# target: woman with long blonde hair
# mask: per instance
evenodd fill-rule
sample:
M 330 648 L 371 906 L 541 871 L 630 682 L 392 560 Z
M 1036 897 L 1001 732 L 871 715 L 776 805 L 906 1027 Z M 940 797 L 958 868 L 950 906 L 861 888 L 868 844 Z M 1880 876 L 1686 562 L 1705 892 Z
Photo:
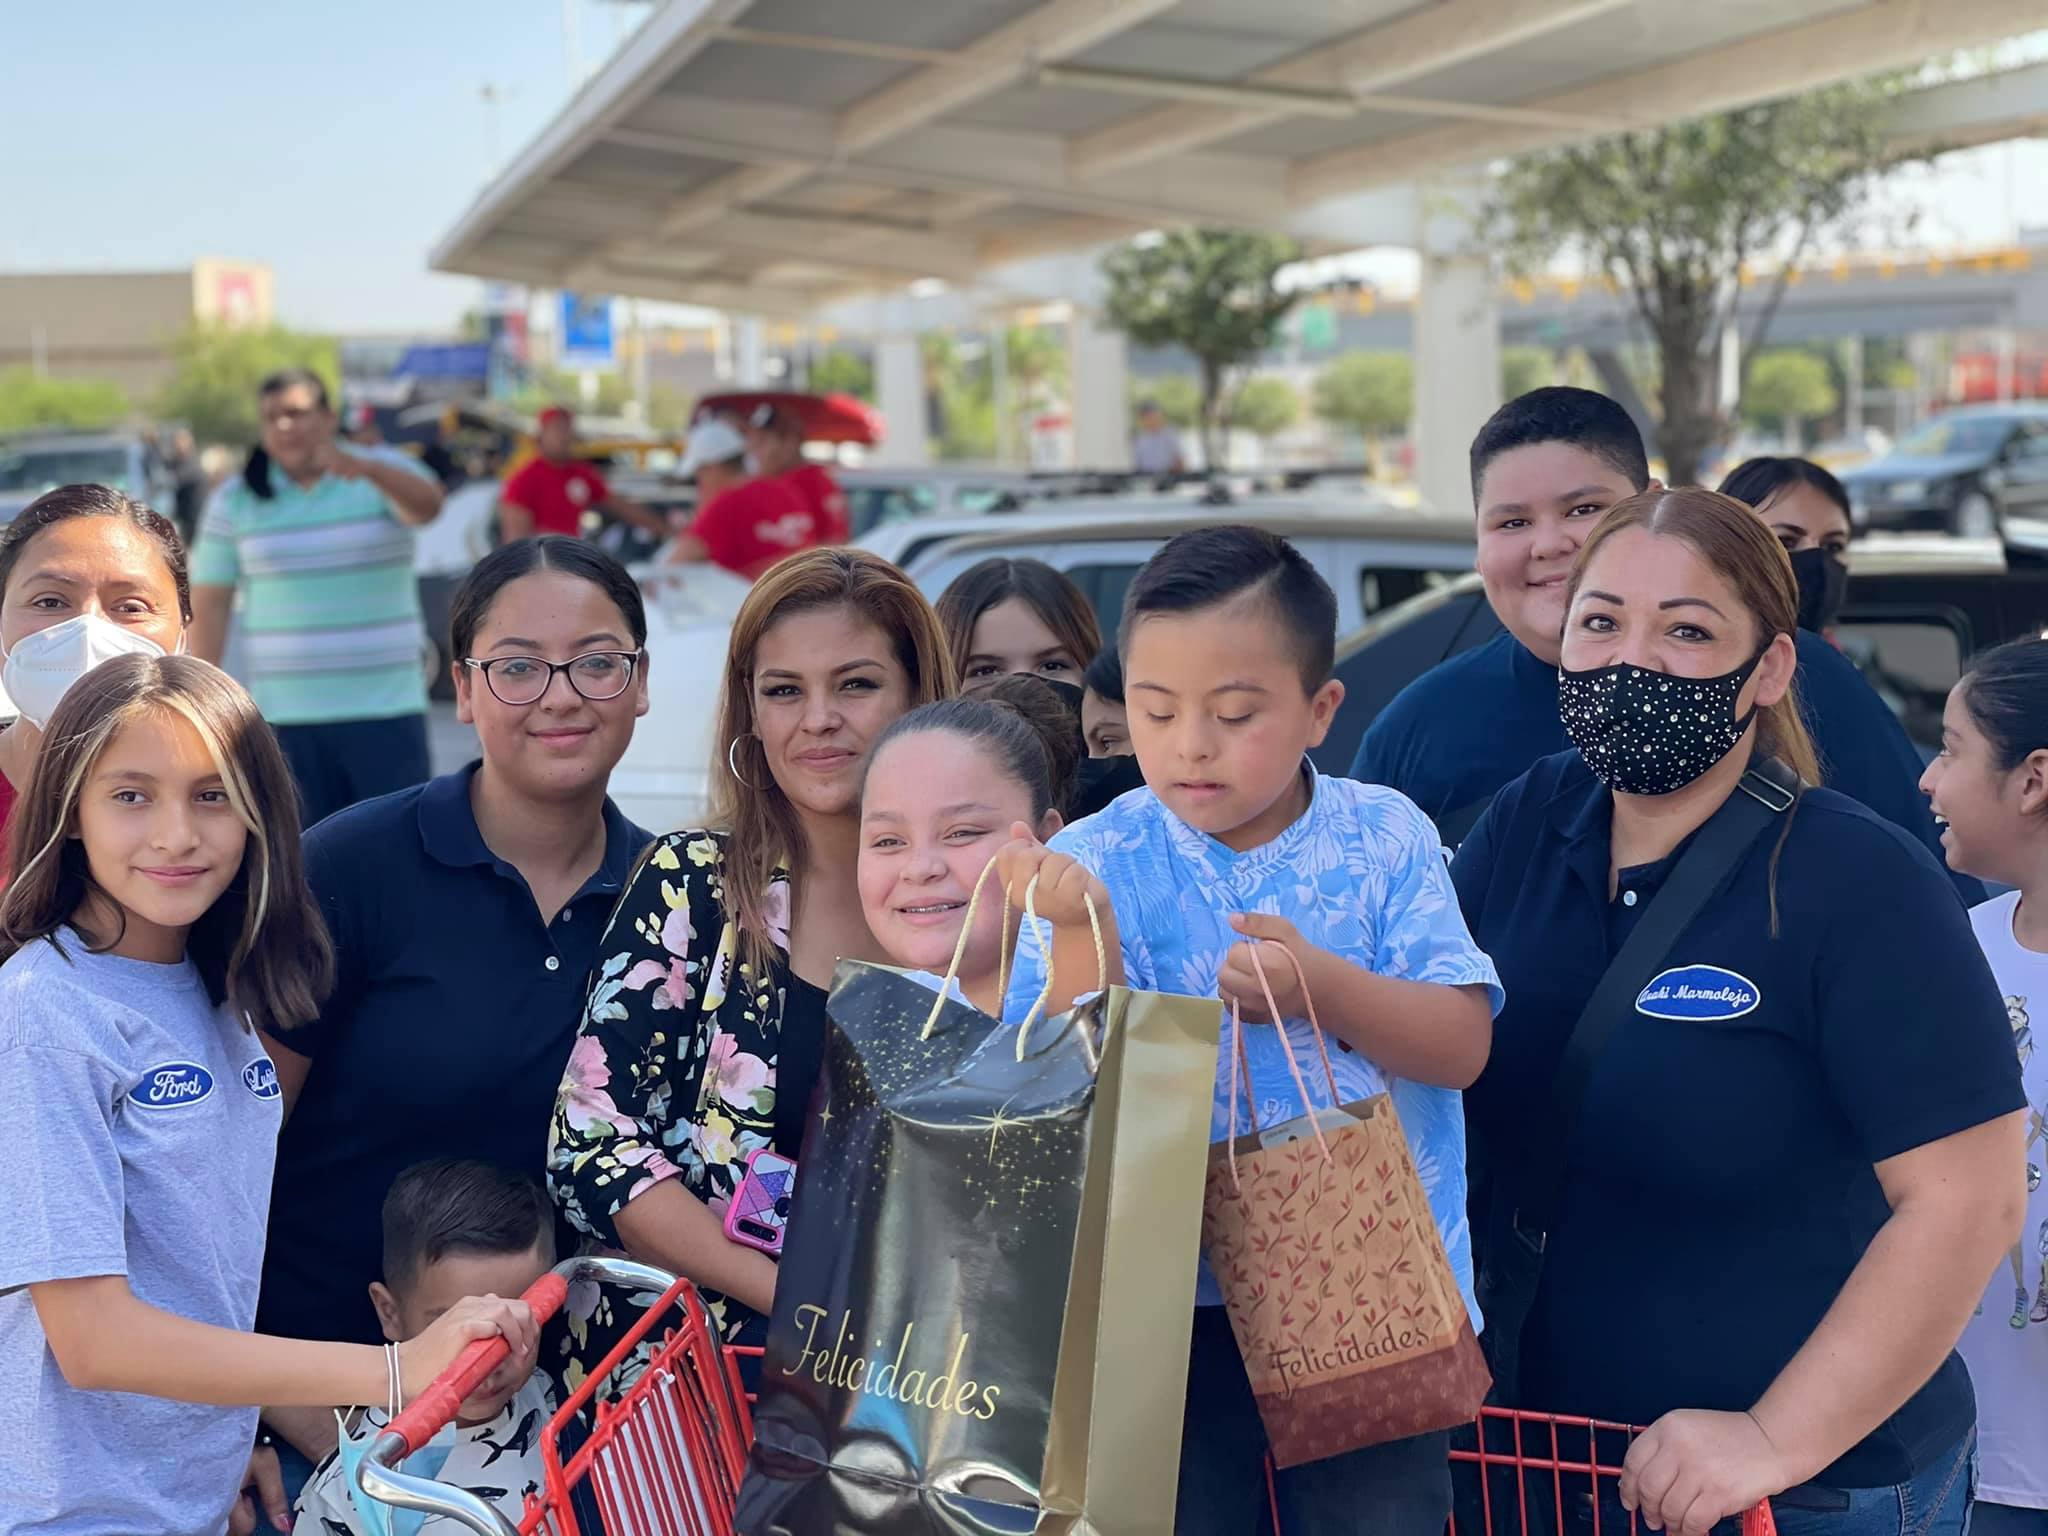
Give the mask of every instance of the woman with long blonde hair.
M 856 880 L 861 782 L 869 750 L 897 717 L 953 692 L 954 668 L 933 609 L 899 569 L 858 549 L 815 549 L 784 560 L 756 582 L 736 619 L 727 653 L 713 773 L 716 829 L 673 832 L 645 855 L 611 922 L 557 1106 L 549 1150 L 550 1187 L 570 1222 L 594 1239 L 697 1281 L 729 1340 L 747 1335 L 772 1306 L 776 1267 L 767 1254 L 728 1238 L 721 1218 L 753 1152 L 770 1147 L 794 1158 L 823 1049 L 825 992 L 839 958 L 883 958 L 861 913 Z

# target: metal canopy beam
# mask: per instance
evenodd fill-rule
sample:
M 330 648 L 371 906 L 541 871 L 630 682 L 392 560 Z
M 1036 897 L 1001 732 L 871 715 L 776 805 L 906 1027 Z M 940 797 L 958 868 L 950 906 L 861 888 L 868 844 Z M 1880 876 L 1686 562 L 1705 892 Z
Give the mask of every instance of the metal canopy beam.
M 1017 20 L 984 35 L 949 62 L 927 66 L 905 80 L 886 87 L 840 113 L 834 136 L 839 155 L 856 156 L 960 107 L 991 94 L 1021 79 L 1033 60 L 1055 60 L 1081 53 L 1170 9 L 1178 0 L 1051 0 Z
M 2042 0 L 1874 0 L 1858 11 L 1791 26 L 1522 104 L 1560 112 L 1606 111 L 1646 122 L 1667 122 L 1786 96 L 1818 85 L 1916 64 L 1964 48 L 1997 42 L 2039 27 Z M 1575 141 L 1585 136 L 1554 129 L 1473 125 L 1433 129 L 1296 161 L 1288 180 L 1290 194 L 1302 201 L 1404 182 Z
M 1252 73 L 1247 84 L 1297 90 L 1341 91 L 1354 95 L 1378 92 L 1478 57 L 1504 50 L 1628 5 L 1632 0 L 1443 0 Z M 1094 179 L 1284 120 L 1288 113 L 1276 107 L 1185 106 L 1163 108 L 1076 139 L 1067 161 L 1076 178 Z

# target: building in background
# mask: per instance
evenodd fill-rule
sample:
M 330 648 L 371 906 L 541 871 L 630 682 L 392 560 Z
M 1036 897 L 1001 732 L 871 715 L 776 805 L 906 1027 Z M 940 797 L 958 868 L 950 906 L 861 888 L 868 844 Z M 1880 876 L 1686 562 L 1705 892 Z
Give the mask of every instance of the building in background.
M 170 377 L 172 341 L 196 321 L 263 326 L 275 317 L 275 277 L 267 265 L 206 259 L 178 271 L 144 272 L 0 274 L 0 371 L 26 367 L 48 376 L 104 379 L 118 384 L 132 400 L 148 400 Z

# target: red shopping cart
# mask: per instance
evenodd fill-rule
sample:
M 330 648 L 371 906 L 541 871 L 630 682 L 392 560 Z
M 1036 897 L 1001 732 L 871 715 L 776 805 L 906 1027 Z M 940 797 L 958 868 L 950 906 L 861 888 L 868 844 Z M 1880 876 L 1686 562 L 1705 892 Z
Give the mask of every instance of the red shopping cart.
M 1469 1436 L 1455 1440 L 1451 1454 L 1455 1505 L 1449 1536 L 1638 1536 L 1646 1531 L 1639 1518 L 1620 1509 L 1618 1485 L 1627 1448 L 1642 1430 L 1586 1418 L 1483 1408 Z M 1742 1536 L 1777 1536 L 1767 1502 L 1740 1516 Z
M 735 1357 L 760 1352 L 722 1347 L 693 1286 L 661 1270 L 624 1260 L 588 1257 L 565 1261 L 524 1296 L 542 1323 L 562 1307 L 571 1283 L 595 1282 L 659 1297 L 551 1419 L 542 1434 L 543 1487 L 527 1499 L 516 1524 L 492 1504 L 462 1488 L 405 1473 L 396 1465 L 434 1438 L 507 1352 L 503 1340 L 480 1340 L 378 1436 L 358 1468 L 358 1486 L 369 1498 L 445 1518 L 485 1536 L 733 1536 L 733 1510 L 753 1428 Z M 1468 1442 L 1451 1450 L 1457 1503 L 1448 1536 L 1639 1536 L 1640 1521 L 1620 1512 L 1614 1495 L 1627 1445 L 1640 1430 L 1583 1418 L 1485 1408 Z M 1768 1504 L 1741 1517 L 1742 1536 L 1776 1536 Z M 1273 1531 L 1285 1536 L 1274 1500 Z
M 663 1271 L 624 1260 L 587 1257 L 566 1261 L 532 1287 L 524 1297 L 542 1323 L 560 1309 L 573 1283 L 593 1282 L 660 1296 L 547 1423 L 542 1435 L 543 1486 L 526 1500 L 516 1525 L 494 1505 L 464 1489 L 404 1473 L 397 1464 L 432 1440 L 508 1352 L 503 1339 L 480 1340 L 376 1438 L 357 1470 L 359 1490 L 390 1505 L 440 1516 L 489 1536 L 732 1536 L 732 1513 L 751 1435 L 751 1419 L 732 1353 L 720 1344 L 694 1286 Z

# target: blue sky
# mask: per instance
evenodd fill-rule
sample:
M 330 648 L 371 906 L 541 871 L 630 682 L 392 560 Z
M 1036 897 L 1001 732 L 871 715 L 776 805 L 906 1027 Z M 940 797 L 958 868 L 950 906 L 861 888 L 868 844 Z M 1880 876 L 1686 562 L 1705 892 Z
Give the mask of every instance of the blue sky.
M 504 154 L 528 141 L 569 96 L 563 0 L 356 0 L 350 4 L 181 3 L 177 0 L 32 0 L 9 10 L 0 45 L 0 270 L 177 268 L 205 255 L 273 264 L 281 316 L 290 323 L 351 331 L 445 326 L 478 298 L 478 283 L 427 273 L 427 252 L 481 187 L 488 160 L 488 114 L 479 92 L 487 81 L 510 94 L 499 110 Z M 645 10 L 577 0 L 580 51 L 593 62 L 608 52 L 621 21 L 632 26 Z
M 487 82 L 504 94 L 496 110 L 499 153 L 509 159 L 569 98 L 569 60 L 562 0 L 358 0 L 348 5 L 242 0 L 29 0 L 9 8 L 0 54 L 0 271 L 177 268 L 203 256 L 268 262 L 276 269 L 279 313 L 290 324 L 349 332 L 446 328 L 481 296 L 477 282 L 428 273 L 427 252 L 482 186 L 490 157 L 491 113 L 480 97 Z M 2034 193 L 2048 182 L 2048 141 L 1952 156 L 1939 170 L 1906 173 L 1885 201 L 1894 211 L 1919 210 L 1913 242 L 1938 248 L 2010 239 L 2016 222 L 2048 224 Z M 592 68 L 646 12 L 644 5 L 571 0 L 583 63 Z M 1394 257 L 1365 264 L 1398 280 L 1413 263 Z M 2048 49 L 2016 50 L 2006 64 Z

